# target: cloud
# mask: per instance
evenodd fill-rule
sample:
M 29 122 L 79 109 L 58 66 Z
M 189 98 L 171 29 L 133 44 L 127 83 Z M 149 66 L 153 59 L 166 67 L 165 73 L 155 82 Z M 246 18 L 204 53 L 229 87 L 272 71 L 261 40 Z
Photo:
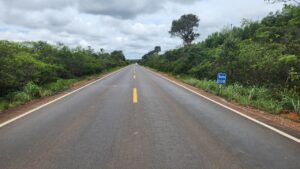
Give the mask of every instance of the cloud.
M 6 12 L 3 17 L 2 22 L 12 25 L 20 25 L 29 28 L 45 28 L 54 29 L 65 25 L 72 21 L 74 18 L 78 13 L 74 10 L 72 8 L 68 8 L 61 10 L 46 9 L 42 11 L 27 11 L 15 9 L 12 8 L 12 9 Z
M 53 44 L 61 42 L 71 47 L 81 45 L 84 47 L 91 46 L 97 50 L 104 47 L 107 51 L 118 50 L 123 50 L 128 58 L 139 58 L 159 44 L 163 50 L 171 49 L 181 45 L 181 40 L 178 38 L 171 38 L 168 33 L 173 19 L 178 19 L 182 14 L 191 13 L 197 14 L 201 20 L 199 28 L 201 35 L 199 41 L 203 39 L 213 32 L 222 30 L 223 26 L 235 25 L 239 25 L 243 18 L 251 19 L 255 20 L 260 19 L 271 11 L 275 11 L 281 8 L 283 4 L 267 4 L 262 0 L 255 0 L 251 1 L 245 0 L 176 0 L 108 0 L 54 0 L 50 1 L 42 0 L 27 0 L 26 3 L 22 0 L 0 0 L 0 38 L 4 39 L 20 41 L 35 40 L 40 40 L 47 41 Z
M 196 2 L 196 0 L 150 0 L 152 1 L 146 0 L 87 0 L 50 0 L 52 1 L 44 0 L 30 0 L 25 3 L 24 4 L 24 0 L 11 0 L 7 1 L 4 1 L 4 5 L 8 7 L 13 7 L 20 10 L 27 11 L 25 10 L 32 11 L 38 11 L 48 9 L 60 10 L 66 7 L 74 8 L 81 12 L 90 14 L 94 14 L 107 15 L 120 18 L 132 18 L 137 16 L 140 14 L 144 14 L 156 12 L 162 8 L 166 2 L 172 2 L 182 4 L 188 4 Z

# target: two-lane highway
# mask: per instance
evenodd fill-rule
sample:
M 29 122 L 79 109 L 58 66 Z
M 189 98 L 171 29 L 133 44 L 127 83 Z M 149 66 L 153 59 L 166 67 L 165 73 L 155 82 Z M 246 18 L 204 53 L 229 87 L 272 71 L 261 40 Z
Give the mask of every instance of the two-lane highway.
M 211 102 L 165 80 L 144 68 L 137 65 L 131 65 L 110 76 L 9 124 L 0 128 L 0 169 L 7 169 L 107 169 L 161 169 L 181 169 L 220 168 L 225 169 L 254 168 L 287 169 L 291 168 L 300 169 L 300 144 Z

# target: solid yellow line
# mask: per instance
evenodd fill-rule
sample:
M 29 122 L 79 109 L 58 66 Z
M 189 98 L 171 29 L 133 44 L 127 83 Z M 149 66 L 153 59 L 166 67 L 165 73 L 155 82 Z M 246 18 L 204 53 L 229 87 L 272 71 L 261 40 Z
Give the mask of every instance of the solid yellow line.
M 137 88 L 133 88 L 133 103 L 138 103 L 138 97 L 137 92 Z

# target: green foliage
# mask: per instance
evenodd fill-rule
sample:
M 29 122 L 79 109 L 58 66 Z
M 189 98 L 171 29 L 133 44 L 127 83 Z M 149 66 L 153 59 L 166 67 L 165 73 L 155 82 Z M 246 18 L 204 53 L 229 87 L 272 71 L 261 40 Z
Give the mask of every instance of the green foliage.
M 263 110 L 268 111 L 275 113 L 278 113 L 283 110 L 284 107 L 282 106 L 278 100 L 276 100 L 272 99 L 274 94 L 272 91 L 265 88 L 259 87 L 245 87 L 239 84 L 234 84 L 226 86 L 222 86 L 218 85 L 215 81 L 209 80 L 200 80 L 193 78 L 189 77 L 185 77 L 183 78 L 179 78 L 179 79 L 188 84 L 195 86 L 204 90 L 211 93 L 227 98 L 228 100 L 232 100 L 237 102 L 245 106 L 252 106 Z
M 293 107 L 294 111 L 299 114 L 300 114 L 300 100 L 291 100 Z
M 4 110 L 9 108 L 9 101 L 8 100 L 4 98 L 0 98 L 0 111 Z
M 172 35 L 170 36 L 177 36 L 181 38 L 183 41 L 185 46 L 186 45 L 190 45 L 196 38 L 200 36 L 200 34 L 196 33 L 195 28 L 197 28 L 199 25 L 199 19 L 196 15 L 192 14 L 185 14 L 187 15 L 182 15 L 179 20 L 174 20 L 172 23 L 171 30 L 168 32 Z
M 300 94 L 300 6 L 285 5 L 281 12 L 271 13 L 260 21 L 242 20 L 242 27 L 235 27 L 211 34 L 203 41 L 197 44 L 186 46 L 168 51 L 161 55 L 150 52 L 144 56 L 140 62 L 142 64 L 171 74 L 188 76 L 203 80 L 195 85 L 213 93 L 224 96 L 230 99 L 239 100 L 246 104 L 250 104 L 265 110 L 272 110 L 275 112 L 282 110 L 287 110 L 296 111 Z M 223 72 L 228 74 L 228 85 L 225 90 L 219 90 L 215 83 L 215 79 L 218 72 Z M 293 98 L 284 102 L 284 95 Z M 281 93 L 285 91 L 293 91 L 286 94 Z M 194 82 L 188 81 L 188 83 L 196 83 Z
M 71 87 L 71 85 L 75 83 L 78 80 L 74 79 L 68 79 L 66 80 L 60 79 L 55 82 L 53 82 L 44 86 L 44 88 L 53 93 L 56 93 L 67 89 Z
M 23 92 L 15 92 L 13 95 L 12 101 L 22 103 L 29 101 L 32 99 L 31 95 L 27 93 L 22 91 Z
M 66 46 L 60 44 L 59 46 L 53 46 L 44 42 L 23 42 L 23 43 L 4 41 L 0 41 L 0 89 L 1 87 L 0 98 L 12 92 L 22 90 L 24 86 L 30 82 L 32 82 L 40 86 L 56 81 L 58 79 L 66 79 L 94 74 L 119 66 L 126 65 L 125 57 L 121 51 L 117 51 L 110 53 L 98 52 L 94 52 L 91 48 L 85 49 L 78 47 L 74 49 L 71 49 Z
M 122 51 L 116 51 L 111 53 L 106 53 L 102 49 L 99 53 L 90 48 L 86 49 L 79 47 L 72 49 L 61 44 L 54 46 L 44 42 L 12 42 L 0 40 L 0 99 L 0 110 L 6 109 L 26 102 L 33 99 L 50 95 L 68 88 L 75 82 L 77 78 L 100 73 L 127 64 L 125 57 Z
M 39 86 L 33 82 L 31 81 L 26 84 L 20 91 L 13 92 L 9 94 L 5 97 L 0 98 L 0 111 L 8 108 L 17 106 L 25 103 L 33 99 L 49 96 L 56 93 L 67 89 L 71 87 L 71 85 L 75 83 L 78 80 L 74 79 L 60 79 L 56 81 L 43 86 Z
M 300 97 L 296 95 L 293 91 L 285 91 L 281 93 L 281 94 L 283 98 L 281 102 L 281 104 L 285 109 L 294 111 L 295 112 L 299 114 L 300 114 Z
M 33 98 L 37 98 L 41 96 L 41 91 L 42 89 L 37 85 L 32 82 L 28 82 L 30 83 L 27 83 L 24 87 L 23 91 L 29 95 Z

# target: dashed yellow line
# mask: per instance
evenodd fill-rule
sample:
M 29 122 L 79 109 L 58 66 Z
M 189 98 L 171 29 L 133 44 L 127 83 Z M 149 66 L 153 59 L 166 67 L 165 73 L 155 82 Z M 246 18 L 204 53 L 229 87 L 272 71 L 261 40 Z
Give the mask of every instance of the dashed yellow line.
M 137 88 L 133 88 L 133 95 L 132 99 L 134 104 L 138 103 L 138 97 L 137 92 Z

